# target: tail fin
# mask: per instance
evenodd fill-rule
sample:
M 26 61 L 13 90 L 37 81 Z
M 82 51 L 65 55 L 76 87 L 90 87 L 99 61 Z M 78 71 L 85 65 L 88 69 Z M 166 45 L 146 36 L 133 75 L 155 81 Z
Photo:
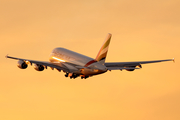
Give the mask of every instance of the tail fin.
M 98 54 L 95 60 L 100 62 L 102 64 L 106 63 L 105 62 L 106 57 L 108 50 L 108 49 L 110 42 L 112 34 L 108 33 L 107 37 L 106 37 L 104 42 L 99 52 L 98 53 Z

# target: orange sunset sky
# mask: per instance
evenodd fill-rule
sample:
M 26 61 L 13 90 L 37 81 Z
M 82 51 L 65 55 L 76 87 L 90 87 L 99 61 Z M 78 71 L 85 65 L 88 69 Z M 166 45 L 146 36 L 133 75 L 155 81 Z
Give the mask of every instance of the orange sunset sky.
M 84 0 L 16 0 L 0 0 L 0 67 L 0 120 L 180 120 L 180 40 L 180 0 Z M 168 62 L 143 65 L 142 69 L 131 72 L 118 70 L 109 72 L 83 80 L 79 78 L 72 80 L 64 77 L 64 73 L 49 68 L 40 73 L 30 66 L 24 70 L 17 68 L 17 61 L 5 58 L 6 54 L 17 57 L 37 60 L 48 61 L 52 49 L 56 47 L 63 47 L 91 57 L 95 58 L 107 34 L 112 32 L 112 37 L 106 61 L 111 62 L 137 61 L 175 58 L 175 63 Z

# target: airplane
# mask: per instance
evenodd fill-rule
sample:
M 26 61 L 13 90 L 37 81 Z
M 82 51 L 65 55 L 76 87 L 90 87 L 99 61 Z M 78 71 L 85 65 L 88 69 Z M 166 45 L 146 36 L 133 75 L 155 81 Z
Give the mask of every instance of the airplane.
M 13 57 L 7 55 L 6 58 L 8 58 L 18 60 L 17 66 L 22 69 L 26 69 L 28 66 L 28 64 L 33 65 L 35 70 L 40 71 L 42 71 L 48 67 L 49 67 L 53 70 L 54 68 L 58 70 L 59 72 L 62 71 L 65 73 L 65 77 L 70 77 L 70 79 L 74 79 L 78 77 L 81 77 L 81 79 L 85 79 L 92 76 L 104 73 L 108 71 L 115 70 L 121 70 L 134 71 L 135 69 L 139 69 L 142 68 L 142 64 L 154 63 L 161 62 L 170 61 L 174 61 L 174 58 L 172 59 L 159 60 L 147 61 L 127 62 L 105 62 L 109 46 L 111 40 L 112 34 L 108 33 L 108 34 L 104 41 L 102 46 L 99 51 L 95 59 L 91 58 L 86 56 L 72 51 L 64 48 L 59 47 L 52 50 L 51 54 L 50 55 L 49 62 L 40 61 L 25 59 Z

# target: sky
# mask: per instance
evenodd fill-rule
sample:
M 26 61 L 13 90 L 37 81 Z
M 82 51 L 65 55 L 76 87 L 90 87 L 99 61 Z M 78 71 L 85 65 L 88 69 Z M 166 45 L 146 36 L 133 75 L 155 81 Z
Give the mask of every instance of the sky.
M 61 119 L 68 120 L 107 120 L 111 119 L 118 120 L 180 120 L 180 71 L 179 69 L 180 65 L 179 61 L 180 57 L 180 0 L 123 0 L 75 0 L 77 1 L 69 0 L 33 0 L 29 1 L 21 0 L 0 0 L 0 56 L 0 114 L 0 120 L 47 120 L 52 119 L 57 120 Z M 63 47 L 88 56 L 95 58 L 108 32 L 111 33 L 112 37 L 106 62 L 142 61 L 147 60 L 157 60 L 175 58 L 175 63 L 168 62 L 142 65 L 142 69 L 131 72 L 118 70 L 109 72 L 83 80 L 79 78 L 73 80 L 64 77 L 64 73 L 49 69 L 40 72 L 37 71 L 31 66 L 24 70 L 17 68 L 17 60 L 6 59 L 5 55 L 9 54 L 11 56 L 35 60 L 48 61 L 52 49 L 58 47 Z

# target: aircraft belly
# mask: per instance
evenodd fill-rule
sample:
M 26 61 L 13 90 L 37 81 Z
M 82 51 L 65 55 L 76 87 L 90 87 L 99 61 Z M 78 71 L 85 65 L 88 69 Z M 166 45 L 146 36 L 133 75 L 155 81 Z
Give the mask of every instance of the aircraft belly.
M 87 69 L 82 69 L 81 72 L 82 74 L 88 76 L 100 74 L 106 72 L 106 71 L 101 70 Z
M 67 63 L 60 63 L 63 64 L 65 67 L 66 65 L 67 70 L 68 68 L 70 72 L 73 73 L 77 74 L 81 74 L 80 70 L 78 69 L 74 66 Z

